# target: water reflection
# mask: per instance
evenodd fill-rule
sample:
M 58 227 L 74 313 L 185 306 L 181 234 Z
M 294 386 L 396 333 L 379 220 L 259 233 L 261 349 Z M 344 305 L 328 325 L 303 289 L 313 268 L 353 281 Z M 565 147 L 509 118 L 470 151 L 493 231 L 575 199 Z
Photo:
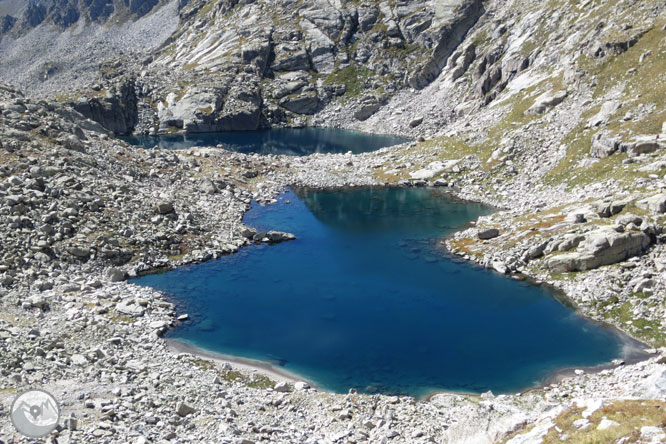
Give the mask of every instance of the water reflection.
M 151 148 L 156 146 L 163 149 L 185 149 L 197 146 L 216 146 L 220 144 L 227 150 L 244 153 L 277 154 L 296 156 L 302 156 L 314 153 L 358 153 L 374 151 L 381 148 L 406 142 L 410 139 L 389 135 L 377 135 L 348 130 L 321 128 L 305 128 L 303 129 L 277 129 L 256 131 L 208 133 L 180 135 L 142 136 L 132 136 L 122 138 L 128 143 Z

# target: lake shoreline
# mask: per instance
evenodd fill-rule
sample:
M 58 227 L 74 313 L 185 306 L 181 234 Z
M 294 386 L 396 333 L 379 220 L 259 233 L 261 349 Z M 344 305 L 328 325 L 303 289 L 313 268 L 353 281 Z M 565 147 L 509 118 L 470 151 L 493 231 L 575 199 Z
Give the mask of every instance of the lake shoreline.
M 257 373 L 270 378 L 278 382 L 296 383 L 297 382 L 305 382 L 313 388 L 319 389 L 313 382 L 294 373 L 278 368 L 274 365 L 268 362 L 252 359 L 239 357 L 211 351 L 181 340 L 167 338 L 166 342 L 169 350 L 176 354 L 181 353 L 188 353 L 200 357 L 212 360 L 217 364 L 223 365 L 227 363 L 245 372 L 252 373 Z

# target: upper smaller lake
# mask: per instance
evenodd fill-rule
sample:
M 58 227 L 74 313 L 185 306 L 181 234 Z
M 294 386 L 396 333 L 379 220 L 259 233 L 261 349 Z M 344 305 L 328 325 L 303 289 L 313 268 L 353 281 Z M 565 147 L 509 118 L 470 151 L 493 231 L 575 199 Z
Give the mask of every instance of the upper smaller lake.
M 305 128 L 301 129 L 275 129 L 255 131 L 229 132 L 150 136 L 131 136 L 121 138 L 128 143 L 150 148 L 157 147 L 164 149 L 186 149 L 199 146 L 213 146 L 222 145 L 226 150 L 243 153 L 250 153 L 303 156 L 315 153 L 345 153 L 350 151 L 355 154 L 374 151 L 381 148 L 408 142 L 407 138 L 390 135 L 381 135 L 365 133 L 357 131 L 325 128 Z

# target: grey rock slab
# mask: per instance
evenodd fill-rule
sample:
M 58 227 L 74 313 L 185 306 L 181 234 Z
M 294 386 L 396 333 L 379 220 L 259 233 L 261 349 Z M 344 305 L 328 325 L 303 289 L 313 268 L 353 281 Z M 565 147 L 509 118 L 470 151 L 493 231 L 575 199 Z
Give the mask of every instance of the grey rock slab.
M 581 251 L 553 256 L 548 259 L 547 264 L 549 269 L 556 272 L 583 271 L 617 263 L 642 253 L 651 245 L 652 241 L 649 236 L 641 232 L 629 232 L 621 233 L 608 229 L 603 229 L 586 234 L 586 239 Z
M 545 93 L 544 93 L 537 98 L 534 103 L 526 112 L 526 114 L 536 115 L 545 113 L 545 112 L 561 103 L 567 97 L 568 93 L 567 91 L 550 91 Z
M 485 240 L 492 239 L 499 236 L 499 230 L 496 228 L 488 228 L 490 229 L 479 230 L 477 233 L 477 237 L 482 240 Z
M 661 214 L 666 213 L 666 193 L 662 193 L 653 196 L 639 201 L 636 203 L 636 207 L 650 211 L 654 213 Z
M 317 111 L 320 105 L 320 101 L 316 91 L 310 91 L 301 94 L 288 96 L 281 99 L 279 103 L 282 107 L 297 114 L 307 114 L 305 115 L 313 114 Z
M 179 402 L 176 408 L 176 412 L 178 416 L 184 417 L 189 415 L 195 412 L 196 411 L 195 409 L 184 402 Z
M 127 300 L 123 301 L 116 305 L 115 310 L 120 313 L 123 314 L 135 317 L 140 317 L 144 315 L 146 310 L 145 308 L 138 304 L 133 300 Z
M 163 215 L 166 214 L 170 213 L 174 211 L 174 207 L 172 202 L 160 202 L 156 204 L 155 209 L 158 213 Z

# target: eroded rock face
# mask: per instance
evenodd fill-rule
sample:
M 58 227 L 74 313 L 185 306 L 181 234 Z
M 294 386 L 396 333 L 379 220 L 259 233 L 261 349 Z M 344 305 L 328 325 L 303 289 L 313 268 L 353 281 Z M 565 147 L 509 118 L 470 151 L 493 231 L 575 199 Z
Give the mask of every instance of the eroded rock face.
M 418 67 L 410 77 L 409 83 L 412 87 L 420 89 L 426 86 L 439 75 L 448 58 L 458 46 L 468 31 L 483 13 L 483 6 L 481 0 L 450 0 L 437 2 L 435 10 L 435 23 L 441 24 L 438 30 L 433 33 L 423 37 L 429 39 L 433 44 L 433 51 L 428 61 Z
M 135 85 L 133 81 L 129 80 L 121 84 L 118 90 L 113 90 L 107 91 L 104 98 L 82 98 L 77 102 L 72 104 L 73 108 L 88 118 L 101 124 L 102 126 L 116 134 L 123 135 L 127 134 L 133 131 L 138 121 L 137 102 L 137 98 L 135 94 Z
M 250 130 L 268 126 L 281 126 L 304 121 L 303 116 L 316 114 L 341 95 L 348 93 L 360 102 L 355 110 L 357 120 L 363 121 L 380 109 L 395 92 L 413 86 L 423 88 L 438 76 L 450 55 L 484 11 L 479 0 L 419 1 L 404 3 L 371 5 L 321 0 L 299 4 L 289 1 L 269 2 L 265 0 L 240 3 L 233 1 L 210 4 L 203 0 L 194 0 L 182 8 L 180 29 L 163 49 L 146 60 L 136 91 L 139 123 L 133 128 L 141 132 Z M 87 110 L 82 104 L 79 110 L 115 132 L 126 128 L 105 116 L 108 106 L 100 106 L 93 101 Z M 474 45 L 468 45 L 459 57 L 459 75 L 465 72 L 474 60 Z M 118 79 L 109 77 L 108 82 L 114 84 Z M 372 100 L 380 94 L 382 100 Z

